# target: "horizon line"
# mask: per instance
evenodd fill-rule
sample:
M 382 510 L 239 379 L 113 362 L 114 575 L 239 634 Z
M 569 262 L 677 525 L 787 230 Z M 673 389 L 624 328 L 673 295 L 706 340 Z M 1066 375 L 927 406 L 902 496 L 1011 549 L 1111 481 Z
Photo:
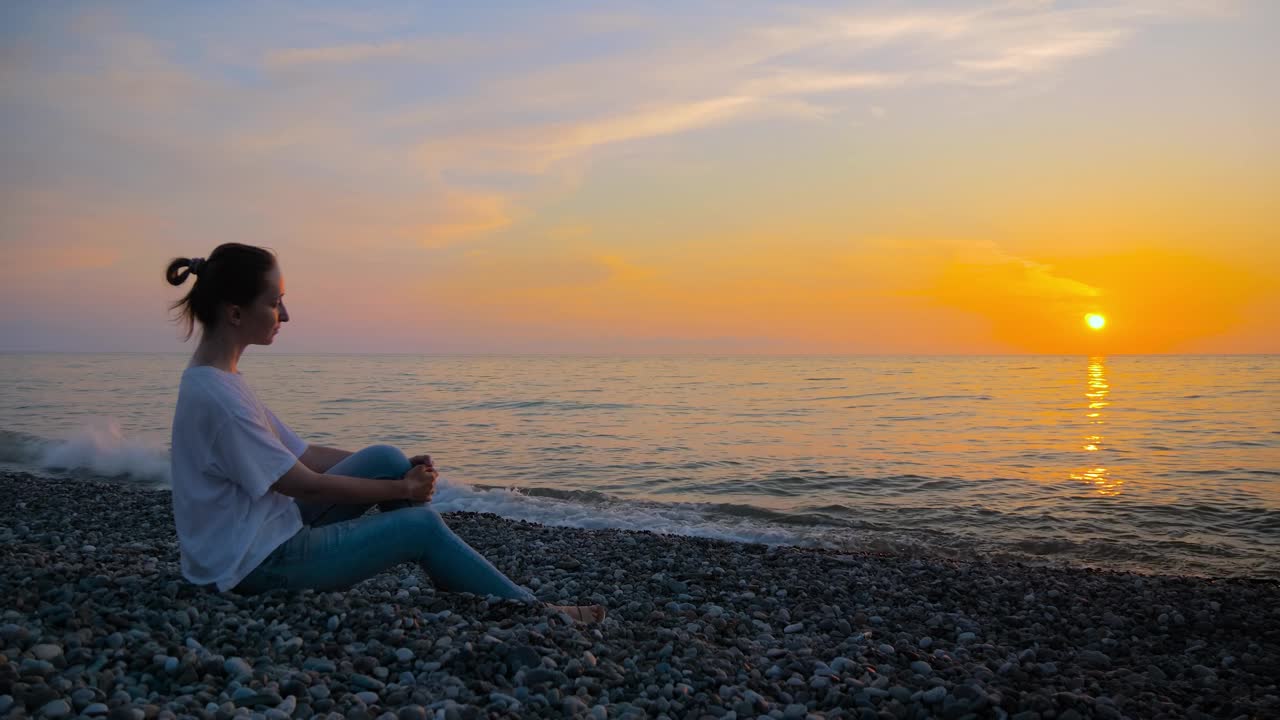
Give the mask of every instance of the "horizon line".
M 967 353 L 961 352 L 939 353 L 863 352 L 831 353 L 758 353 L 702 352 L 630 353 L 586 352 L 536 352 L 522 351 L 496 352 L 335 352 L 331 351 L 297 352 L 287 351 L 264 353 L 273 356 L 323 356 L 346 357 L 354 356 L 415 357 L 606 357 L 629 358 L 678 357 L 758 357 L 762 358 L 839 357 L 968 357 L 972 358 L 987 357 L 1266 357 L 1280 354 L 1278 350 L 1258 352 L 1149 352 L 1145 353 L 1125 352 L 1037 353 L 1027 352 Z M 0 355 L 183 355 L 191 353 L 184 351 L 67 350 L 16 350 L 0 349 Z

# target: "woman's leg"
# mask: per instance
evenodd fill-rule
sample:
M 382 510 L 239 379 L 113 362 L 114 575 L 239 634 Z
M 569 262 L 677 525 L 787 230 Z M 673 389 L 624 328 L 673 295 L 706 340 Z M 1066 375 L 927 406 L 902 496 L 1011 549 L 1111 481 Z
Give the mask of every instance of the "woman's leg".
M 279 548 L 234 589 L 238 593 L 253 594 L 274 588 L 332 590 L 344 589 L 403 562 L 417 561 L 438 589 L 448 591 L 465 592 L 531 601 L 536 599 L 530 592 L 512 582 L 476 551 L 450 530 L 434 508 L 412 507 L 318 527 L 305 527 Z
M 374 479 L 399 479 L 411 468 L 409 461 L 399 449 L 389 445 L 373 445 L 354 453 L 333 466 L 327 472 L 332 474 Z M 364 504 L 348 504 L 328 502 L 304 502 L 295 500 L 305 525 L 316 527 L 358 518 L 376 504 L 384 512 L 421 504 L 406 500 L 396 500 Z

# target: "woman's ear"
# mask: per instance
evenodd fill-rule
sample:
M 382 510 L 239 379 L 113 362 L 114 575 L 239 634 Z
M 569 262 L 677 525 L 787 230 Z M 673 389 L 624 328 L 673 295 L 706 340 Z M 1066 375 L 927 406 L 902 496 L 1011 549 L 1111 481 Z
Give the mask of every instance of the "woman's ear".
M 228 317 L 231 325 L 236 326 L 240 324 L 242 316 L 240 306 L 233 305 L 229 307 Z

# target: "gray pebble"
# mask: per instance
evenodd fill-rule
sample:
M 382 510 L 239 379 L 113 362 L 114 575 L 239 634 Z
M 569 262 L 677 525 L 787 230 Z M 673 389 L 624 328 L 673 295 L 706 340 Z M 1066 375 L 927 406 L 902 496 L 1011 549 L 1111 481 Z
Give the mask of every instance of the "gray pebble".
M 385 689 L 385 684 L 381 681 L 363 674 L 352 674 L 350 678 L 351 685 L 368 690 L 380 692 Z
M 336 672 L 336 666 L 332 661 L 326 658 L 308 658 L 303 664 L 303 668 L 307 670 L 313 670 L 322 673 L 331 674 Z
M 1094 650 L 1085 650 L 1078 653 L 1076 656 L 1079 661 L 1087 665 L 1094 667 L 1105 668 L 1111 666 L 1111 658 L 1104 653 Z
M 30 535 L 14 535 L 15 522 L 0 504 L 0 541 L 22 556 L 31 547 L 43 556 L 20 559 L 19 602 L 0 607 L 0 651 L 8 658 L 10 680 L 33 710 L 63 701 L 88 717 L 211 718 L 361 717 L 394 720 L 480 715 L 545 716 L 772 718 L 842 715 L 846 718 L 984 717 L 1008 710 L 1062 718 L 1176 716 L 1197 702 L 1245 717 L 1272 716 L 1272 669 L 1280 657 L 1256 628 L 1266 627 L 1275 589 L 1222 577 L 1212 582 L 962 560 L 944 562 L 744 545 L 640 533 L 550 528 L 468 513 L 450 514 L 450 526 L 545 600 L 604 602 L 623 631 L 568 623 L 545 609 L 441 591 L 412 577 L 384 573 L 346 590 L 244 596 L 195 588 L 182 581 L 166 493 L 143 496 L 127 486 L 96 494 L 108 500 L 78 523 L 61 522 L 46 510 L 82 492 L 84 486 L 42 482 L 29 489 L 0 470 L 0 493 L 30 502 Z M 0 696 L 1 717 L 23 708 L 13 697 Z M 97 615 L 73 632 L 68 626 L 85 607 Z M 557 570 L 553 558 L 580 558 L 577 570 Z M 63 549 L 45 539 L 52 526 Z M 89 555 L 75 551 L 90 543 L 100 550 Z
M 64 654 L 61 646 L 56 644 L 47 643 L 45 644 L 37 644 L 31 648 L 31 652 L 36 659 L 43 661 L 50 661 Z
M 240 657 L 233 657 L 224 661 L 224 670 L 229 677 L 234 678 L 239 678 L 252 676 L 253 672 L 252 666 Z
M 72 715 L 72 709 L 70 704 L 64 699 L 60 698 L 49 702 L 42 707 L 37 711 L 37 715 L 53 719 L 64 718 Z
M 921 700 L 926 703 L 931 704 L 941 703 L 946 697 L 947 693 L 947 689 L 942 686 L 936 686 L 924 691 L 921 695 Z

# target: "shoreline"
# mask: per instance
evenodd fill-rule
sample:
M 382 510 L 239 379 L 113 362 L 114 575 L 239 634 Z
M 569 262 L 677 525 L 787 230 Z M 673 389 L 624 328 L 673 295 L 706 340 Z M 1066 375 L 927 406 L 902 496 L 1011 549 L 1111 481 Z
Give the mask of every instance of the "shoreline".
M 343 592 L 268 593 L 250 598 L 201 590 L 181 577 L 168 490 L 0 471 L 0 544 L 6 569 L 0 591 L 7 600 L 0 625 L 0 716 L 231 717 L 241 707 L 260 717 L 456 717 L 519 716 L 672 717 L 1016 717 L 1257 717 L 1280 714 L 1280 583 L 1261 579 L 1159 575 L 1010 561 L 907 558 L 788 546 L 767 546 L 635 531 L 560 528 L 472 513 L 445 513 L 449 526 L 503 571 L 549 603 L 603 602 L 611 615 L 602 626 L 574 626 L 548 609 L 436 591 L 417 567 L 404 564 Z

